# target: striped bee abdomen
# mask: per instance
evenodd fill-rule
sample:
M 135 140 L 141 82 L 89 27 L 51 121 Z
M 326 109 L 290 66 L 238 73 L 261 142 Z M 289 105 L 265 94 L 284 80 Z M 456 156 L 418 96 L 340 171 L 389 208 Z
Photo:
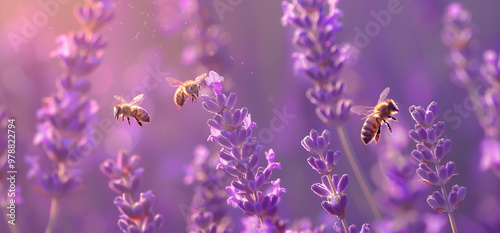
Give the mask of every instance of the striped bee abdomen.
M 380 126 L 380 123 L 378 123 L 377 118 L 378 117 L 370 116 L 372 117 L 368 117 L 364 123 L 364 124 L 361 131 L 361 138 L 364 144 L 368 144 L 374 137 L 375 136 L 377 131 Z
M 176 91 L 174 95 L 174 101 L 175 103 L 179 108 L 182 107 L 188 97 L 187 94 L 183 93 L 186 92 L 183 90 L 185 90 L 183 86 L 180 86 Z
M 146 122 L 150 122 L 150 117 L 148 113 L 143 109 L 141 108 L 137 117 L 140 120 Z

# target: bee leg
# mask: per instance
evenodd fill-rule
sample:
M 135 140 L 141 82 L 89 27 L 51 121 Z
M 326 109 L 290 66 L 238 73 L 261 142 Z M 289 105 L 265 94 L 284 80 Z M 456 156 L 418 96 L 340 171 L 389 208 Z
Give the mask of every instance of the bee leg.
M 122 122 L 124 122 L 124 115 L 122 115 Z
M 375 146 L 378 141 L 380 137 L 380 127 L 381 129 L 380 125 L 381 125 L 378 118 L 376 120 L 379 124 L 379 126 L 377 130 L 377 131 L 375 138 L 375 142 L 374 144 Z
M 394 117 L 392 116 L 388 116 L 388 117 L 397 122 L 398 120 Z
M 389 129 L 390 133 L 392 133 L 392 129 L 389 123 L 385 120 L 383 120 L 386 125 L 388 126 L 388 131 Z
M 144 127 L 141 122 L 137 117 L 133 117 L 135 118 L 137 123 L 142 127 L 144 128 Z
M 129 126 L 130 128 L 130 120 L 128 116 L 127 118 Z
M 375 141 L 374 145 L 376 145 L 380 137 L 380 127 L 379 127 L 376 134 L 375 139 Z

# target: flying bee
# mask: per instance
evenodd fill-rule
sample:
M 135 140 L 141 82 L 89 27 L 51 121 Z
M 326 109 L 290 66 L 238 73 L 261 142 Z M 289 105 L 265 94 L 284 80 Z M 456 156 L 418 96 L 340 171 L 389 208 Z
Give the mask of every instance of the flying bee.
M 120 103 L 120 104 L 115 105 L 114 108 L 114 116 L 118 122 L 118 120 L 120 116 L 122 117 L 122 121 L 123 123 L 125 117 L 127 118 L 129 126 L 130 128 L 130 118 L 128 117 L 133 117 L 135 118 L 137 123 L 142 127 L 144 127 L 141 122 L 141 121 L 150 123 L 150 117 L 146 110 L 138 106 L 143 100 L 143 94 L 139 94 L 129 103 L 128 103 L 121 97 L 117 95 L 114 95 L 114 98 L 121 102 Z
M 208 74 L 204 73 L 200 75 L 194 80 L 190 80 L 183 82 L 177 79 L 170 77 L 165 78 L 170 85 L 170 86 L 174 87 L 178 87 L 174 95 L 174 102 L 178 107 L 179 110 L 190 96 L 192 101 L 193 102 L 198 99 L 200 86 L 203 86 L 200 81 L 204 80 L 207 75 Z
M 390 88 L 388 87 L 381 92 L 377 105 L 375 107 L 363 106 L 352 106 L 351 111 L 359 115 L 363 115 L 365 116 L 362 120 L 366 118 L 363 126 L 361 130 L 361 139 L 365 145 L 369 143 L 375 137 L 375 146 L 378 141 L 380 136 L 380 129 L 383 122 L 388 126 L 388 130 L 392 133 L 391 125 L 387 121 L 390 119 L 396 121 L 398 120 L 391 115 L 398 113 L 399 110 L 395 102 L 391 99 L 386 99 L 387 95 L 389 94 Z

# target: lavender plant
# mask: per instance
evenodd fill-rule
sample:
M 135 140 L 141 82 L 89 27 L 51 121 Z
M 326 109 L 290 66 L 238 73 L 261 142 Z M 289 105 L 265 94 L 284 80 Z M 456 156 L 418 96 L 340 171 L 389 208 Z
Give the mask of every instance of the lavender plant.
M 349 111 L 353 104 L 352 100 L 344 98 L 345 85 L 339 78 L 340 72 L 345 64 L 350 59 L 348 53 L 350 44 L 339 44 L 336 40 L 336 33 L 342 30 L 342 24 L 338 21 L 343 12 L 337 8 L 338 0 L 294 0 L 290 2 L 286 0 L 282 2 L 284 15 L 281 20 L 283 26 L 290 24 L 296 28 L 294 34 L 293 43 L 300 51 L 292 54 L 295 70 L 304 73 L 314 85 L 306 91 L 306 96 L 316 107 L 316 114 L 327 125 L 335 124 L 343 147 L 349 162 L 360 185 L 364 195 L 375 217 L 381 219 L 380 213 L 371 194 L 372 193 L 361 170 L 349 140 L 343 123 L 349 119 Z
M 258 166 L 259 158 L 263 148 L 257 138 L 251 136 L 252 130 L 256 125 L 251 119 L 248 109 L 244 107 L 240 109 L 235 108 L 237 97 L 235 93 L 231 93 L 227 96 L 222 93 L 222 81 L 225 79 L 212 70 L 205 80 L 207 85 L 213 89 L 215 96 L 209 97 L 204 95 L 202 105 L 206 111 L 214 114 L 214 117 L 208 121 L 211 133 L 208 140 L 218 142 L 222 148 L 219 153 L 220 161 L 216 168 L 225 170 L 233 179 L 230 186 L 225 187 L 229 194 L 228 203 L 234 203 L 247 215 L 257 217 L 259 221 L 259 225 L 254 228 L 264 232 L 277 231 L 279 232 L 284 231 L 284 223 L 276 214 L 278 201 L 281 194 L 286 191 L 284 188 L 280 187 L 280 179 L 271 180 L 271 176 L 274 169 L 281 169 L 281 164 L 275 161 L 275 152 L 271 149 L 265 152 L 267 163 L 267 167 L 262 167 Z
M 282 2 L 284 15 L 282 19 L 283 26 L 290 24 L 297 28 L 294 33 L 293 43 L 302 51 L 293 54 L 292 56 L 295 61 L 295 69 L 304 73 L 315 86 L 308 89 L 306 95 L 311 102 L 317 106 L 316 113 L 321 120 L 326 124 L 339 123 L 345 122 L 349 116 L 349 110 L 352 105 L 352 101 L 341 97 L 344 91 L 344 83 L 338 79 L 341 70 L 347 59 L 347 52 L 349 45 L 343 45 L 336 42 L 335 34 L 341 30 L 341 24 L 338 19 L 342 13 L 336 6 L 338 0 L 321 0 L 317 1 L 309 0 L 295 0 L 291 3 L 287 1 Z
M 472 38 L 473 34 L 472 15 L 467 9 L 464 9 L 462 5 L 458 3 L 451 3 L 447 8 L 442 20 L 443 24 L 443 29 L 441 33 L 441 38 L 444 44 L 449 47 L 450 50 L 446 58 L 448 65 L 453 69 L 450 75 L 450 79 L 457 85 L 465 88 L 473 92 L 469 94 L 474 94 L 474 82 L 475 70 L 473 64 L 474 63 L 472 55 L 473 47 L 473 42 Z
M 59 213 L 60 201 L 82 187 L 80 171 L 69 167 L 82 159 L 89 147 L 93 142 L 90 136 L 96 118 L 95 114 L 98 109 L 97 103 L 87 95 L 91 87 L 90 82 L 83 77 L 97 68 L 103 57 L 103 49 L 106 45 L 102 37 L 95 33 L 114 17 L 113 8 L 111 1 L 88 1 L 86 5 L 78 8 L 75 14 L 82 27 L 81 29 L 58 37 L 59 48 L 50 55 L 60 57 L 65 72 L 56 83 L 58 91 L 55 95 L 43 99 L 42 108 L 38 110 L 37 115 L 38 122 L 36 134 L 33 141 L 35 145 L 41 145 L 52 164 L 52 170 L 42 170 L 35 159 L 31 161 L 33 168 L 30 174 L 37 178 L 37 189 L 44 194 L 52 198 L 49 221 L 45 232 L 49 233 L 54 231 L 56 220 Z
M 411 154 L 416 160 L 420 162 L 419 167 L 416 171 L 422 182 L 430 186 L 439 187 L 441 192 L 436 191 L 428 197 L 427 201 L 430 206 L 441 213 L 448 214 L 452 231 L 456 233 L 457 229 L 453 213 L 458 208 L 465 198 L 467 188 L 456 185 L 454 185 L 448 195 L 446 185 L 452 178 L 458 175 L 455 171 L 455 164 L 451 161 L 443 165 L 439 165 L 446 157 L 451 150 L 452 140 L 441 138 L 445 130 L 445 123 L 441 121 L 435 123 L 437 116 L 437 102 L 431 102 L 426 109 L 420 106 L 417 107 L 413 105 L 409 108 L 410 113 L 417 124 L 409 131 L 409 135 L 417 144 L 416 150 L 413 150 Z
M 163 222 L 163 216 L 159 214 L 155 215 L 152 209 L 155 199 L 155 195 L 149 190 L 140 194 L 139 200 L 137 200 L 137 193 L 141 180 L 144 169 L 139 167 L 140 157 L 137 155 L 130 156 L 124 149 L 118 153 L 116 161 L 109 159 L 103 162 L 100 167 L 102 173 L 110 178 L 109 188 L 120 195 L 115 198 L 113 203 L 116 205 L 121 214 L 118 221 L 119 228 L 125 233 L 151 233 L 158 232 Z
M 415 172 L 418 167 L 418 162 L 408 156 L 407 147 L 410 139 L 407 136 L 408 130 L 401 127 L 393 128 L 393 135 L 386 135 L 391 137 L 391 140 L 384 140 L 381 146 L 377 148 L 378 160 L 372 172 L 372 179 L 377 188 L 374 196 L 383 207 L 384 219 L 383 219 L 372 224 L 372 229 L 376 232 L 389 232 L 398 233 L 421 232 L 442 232 L 447 223 L 447 218 L 439 213 L 433 213 L 429 212 L 428 208 L 414 201 L 426 197 L 429 187 L 421 185 Z
M 346 219 L 345 220 L 348 204 L 348 197 L 345 191 L 347 188 L 349 181 L 349 176 L 345 174 L 341 176 L 333 173 L 333 169 L 339 162 L 341 158 L 341 152 L 339 151 L 327 150 L 330 143 L 330 133 L 328 130 L 324 130 L 320 136 L 317 131 L 313 129 L 308 136 L 303 139 L 301 143 L 305 150 L 307 150 L 315 156 L 310 156 L 307 160 L 312 169 L 322 175 L 321 179 L 322 183 L 316 183 L 311 186 L 312 191 L 319 196 L 328 200 L 322 202 L 321 205 L 325 211 L 339 219 L 342 224 L 342 228 L 335 225 L 334 230 L 340 233 L 345 232 L 353 233 L 358 231 L 355 225 L 348 226 Z M 369 224 L 364 224 L 361 229 L 360 233 L 369 233 L 371 228 Z
M 187 30 L 186 39 L 188 45 L 183 52 L 183 60 L 186 65 L 191 65 L 200 64 L 210 70 L 228 70 L 230 67 L 229 58 L 227 55 L 227 47 L 230 41 L 230 37 L 219 23 L 215 10 L 213 1 L 207 0 L 183 0 L 181 3 L 185 9 L 186 14 L 184 17 L 191 23 Z
M 195 157 L 187 170 L 187 173 L 184 179 L 185 183 L 194 187 L 194 193 L 193 200 L 190 207 L 190 215 L 188 219 L 188 232 L 230 232 L 228 227 L 230 220 L 226 215 L 227 211 L 227 205 L 225 201 L 228 197 L 223 183 L 226 177 L 223 171 L 217 170 L 215 161 L 211 159 L 209 150 L 204 146 L 199 145 L 195 149 L 194 153 Z
M 452 3 L 447 8 L 446 12 L 443 17 L 443 26 L 442 37 L 443 43 L 449 47 L 450 51 L 447 59 L 450 66 L 453 70 L 450 75 L 451 79 L 468 90 L 469 96 L 473 102 L 474 106 L 474 110 L 479 123 L 484 130 L 485 136 L 481 143 L 482 160 L 479 168 L 484 171 L 491 168 L 496 175 L 500 177 L 500 173 L 498 168 L 500 163 L 500 135 L 498 115 L 500 111 L 499 105 L 500 99 L 500 85 L 499 66 L 496 52 L 489 50 L 485 51 L 483 55 L 484 63 L 479 67 L 479 76 L 475 66 L 475 61 L 472 57 L 472 43 L 473 27 L 471 22 L 472 14 L 459 3 Z M 478 86 L 484 87 L 485 91 L 480 94 Z M 480 76 L 481 80 L 475 77 Z
M 500 100 L 500 61 L 496 52 L 489 50 L 483 54 L 484 62 L 480 68 L 481 77 L 488 85 L 480 99 L 485 115 L 484 121 L 482 125 L 485 133 L 485 137 L 481 143 L 481 149 L 482 157 L 480 165 L 481 170 L 485 171 L 491 168 L 494 173 L 500 178 Z

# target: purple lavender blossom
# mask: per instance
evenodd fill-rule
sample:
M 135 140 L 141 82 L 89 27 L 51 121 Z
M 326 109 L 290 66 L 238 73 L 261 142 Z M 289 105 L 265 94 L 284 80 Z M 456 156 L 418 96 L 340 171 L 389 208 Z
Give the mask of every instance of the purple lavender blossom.
M 457 185 L 453 186 L 452 191 L 448 194 L 445 186 L 452 178 L 456 176 L 454 163 L 450 161 L 444 166 L 440 164 L 451 150 L 452 140 L 440 138 L 445 131 L 445 126 L 444 122 L 439 122 L 435 123 L 437 116 L 437 102 L 431 102 L 425 110 L 423 107 L 410 106 L 409 110 L 416 123 L 414 129 L 410 130 L 409 135 L 417 144 L 416 150 L 412 151 L 412 155 L 416 160 L 420 162 L 417 174 L 421 179 L 422 182 L 430 186 L 440 187 L 441 192 L 435 192 L 427 198 L 427 202 L 432 208 L 442 213 L 448 213 L 453 232 L 458 232 L 454 218 L 453 213 L 458 208 L 465 198 L 466 192 L 466 188 Z
M 341 98 L 344 91 L 344 83 L 338 79 L 341 70 L 348 58 L 347 51 L 350 46 L 346 44 L 342 45 L 337 43 L 335 35 L 340 30 L 342 25 L 338 19 L 342 14 L 342 11 L 337 8 L 337 0 L 330 1 L 322 0 L 317 1 L 307 0 L 295 0 L 291 2 L 287 1 L 282 1 L 283 11 L 284 14 L 281 20 L 284 27 L 291 23 L 296 29 L 294 33 L 293 43 L 301 50 L 292 55 L 295 61 L 295 69 L 304 73 L 315 86 L 306 90 L 306 96 L 311 102 L 317 106 L 316 113 L 321 120 L 326 124 L 339 123 L 346 121 L 349 116 L 349 111 L 352 104 L 352 100 Z
M 203 96 L 203 101 L 202 105 L 206 110 L 215 116 L 207 122 L 212 133 L 207 140 L 218 142 L 222 147 L 219 153 L 220 161 L 216 168 L 225 170 L 233 179 L 230 186 L 225 187 L 229 194 L 227 202 L 236 204 L 246 215 L 258 217 L 260 224 L 257 229 L 263 230 L 268 228 L 279 229 L 283 228 L 282 222 L 276 214 L 277 205 L 281 193 L 287 191 L 280 187 L 280 179 L 271 180 L 272 171 L 275 169 L 281 169 L 281 164 L 275 161 L 275 152 L 271 149 L 265 153 L 267 163 L 267 167 L 259 167 L 258 164 L 263 147 L 256 138 L 251 136 L 253 127 L 257 126 L 252 120 L 247 108 L 235 109 L 237 97 L 235 93 L 232 93 L 228 96 L 222 93 L 221 83 L 224 79 L 215 72 L 211 70 L 206 80 L 207 85 L 213 88 L 215 96 L 211 97 Z
M 494 173 L 500 178 L 500 99 L 500 61 L 496 52 L 489 50 L 484 52 L 483 58 L 484 62 L 480 68 L 481 77 L 488 86 L 480 100 L 485 114 L 482 125 L 485 132 L 485 137 L 481 143 L 481 150 L 482 156 L 480 165 L 480 169 L 483 171 L 488 170 L 490 167 Z
M 306 91 L 306 96 L 316 107 L 316 115 L 327 125 L 335 124 L 344 149 L 349 162 L 368 202 L 371 210 L 376 218 L 381 219 L 380 213 L 371 194 L 369 186 L 360 169 L 343 125 L 349 118 L 350 109 L 353 105 L 353 101 L 342 96 L 345 90 L 344 82 L 339 80 L 340 72 L 348 60 L 352 60 L 349 44 L 339 44 L 336 39 L 336 33 L 342 30 L 342 23 L 338 20 L 343 13 L 337 6 L 338 0 L 295 0 L 291 1 L 282 0 L 283 14 L 281 19 L 283 27 L 291 23 L 295 28 L 293 42 L 300 50 L 292 54 L 295 70 L 304 73 L 314 85 Z
M 499 178 L 500 176 L 500 143 L 496 140 L 492 138 L 486 138 L 482 140 L 480 147 L 482 156 L 481 159 L 480 164 L 480 168 L 483 172 L 491 168 Z
M 78 21 L 83 27 L 89 31 L 96 31 L 100 29 L 107 23 L 113 19 L 114 15 L 113 7 L 113 2 L 110 0 L 90 0 L 91 4 L 83 7 L 79 7 L 76 11 L 76 16 Z
M 109 159 L 103 162 L 100 167 L 103 174 L 107 176 L 111 179 L 109 183 L 109 188 L 119 194 L 125 193 L 132 196 L 136 195 L 144 169 L 138 167 L 139 165 L 140 157 L 137 155 L 130 156 L 126 151 L 122 150 L 118 154 L 116 161 Z
M 94 34 L 107 23 L 113 16 L 113 7 L 111 1 L 88 1 L 86 6 L 80 7 L 75 13 L 82 26 L 81 30 L 58 37 L 59 49 L 51 53 L 52 56 L 58 56 L 61 60 L 65 71 L 60 80 L 56 82 L 58 92 L 52 96 L 43 99 L 42 108 L 38 110 L 37 115 L 38 122 L 36 134 L 33 141 L 34 145 L 41 145 L 49 159 L 53 164 L 53 170 L 45 171 L 41 169 L 36 159 L 29 160 L 33 168 L 29 173 L 37 178 L 37 189 L 52 198 L 49 222 L 45 232 L 53 232 L 59 211 L 59 202 L 62 197 L 67 197 L 75 191 L 82 188 L 82 182 L 80 176 L 80 171 L 68 168 L 78 163 L 87 154 L 94 143 L 90 136 L 96 119 L 95 115 L 98 109 L 97 103 L 87 96 L 91 83 L 83 77 L 93 71 L 101 62 L 103 55 L 103 49 L 106 45 L 101 36 Z
M 451 76 L 452 80 L 458 83 L 463 87 L 467 89 L 474 106 L 474 110 L 479 123 L 485 132 L 485 137 L 481 145 L 481 150 L 482 156 L 480 165 L 480 169 L 484 171 L 492 168 L 493 172 L 500 178 L 500 174 L 498 167 L 499 161 L 497 152 L 500 144 L 500 121 L 498 118 L 500 111 L 500 66 L 496 52 L 489 50 L 485 51 L 483 55 L 484 63 L 479 67 L 479 72 L 481 79 L 477 80 L 473 79 L 477 74 L 476 67 L 471 65 L 475 63 L 471 55 L 471 40 L 473 33 L 473 29 L 471 21 L 471 13 L 458 3 L 452 3 L 448 7 L 443 19 L 443 26 L 442 39 L 445 44 L 450 47 L 450 52 L 448 57 L 449 63 L 453 70 Z M 482 82 L 478 85 L 486 88 L 486 90 L 480 94 L 476 87 L 478 81 Z
M 101 164 L 100 168 L 102 173 L 110 178 L 109 186 L 111 190 L 121 195 L 116 197 L 113 203 L 117 206 L 118 210 L 122 213 L 119 218 L 118 223 L 119 228 L 125 233 L 151 233 L 158 232 L 163 222 L 163 216 L 159 214 L 155 215 L 152 209 L 154 203 L 155 197 L 151 190 L 141 193 L 138 202 L 136 199 L 138 189 L 144 169 L 138 167 L 140 159 L 139 155 L 134 155 L 130 156 L 124 149 L 118 153 L 116 161 L 108 159 Z
M 345 219 L 348 206 L 348 197 L 345 191 L 349 183 L 349 176 L 345 174 L 341 176 L 337 174 L 333 174 L 333 168 L 340 161 L 341 155 L 340 151 L 327 150 L 330 143 L 330 133 L 328 130 L 324 130 L 320 136 L 315 129 L 311 130 L 309 135 L 304 138 L 301 143 L 303 148 L 319 158 L 309 157 L 308 162 L 312 169 L 323 175 L 321 178 L 322 183 L 316 183 L 311 186 L 312 191 L 319 196 L 327 199 L 320 204 L 326 212 L 333 216 L 336 216 L 342 223 L 343 228 L 337 227 L 337 226 L 333 228 L 338 232 L 346 232 L 353 233 L 358 231 L 355 225 L 348 226 Z M 370 224 L 364 224 L 360 232 L 365 233 L 370 233 Z
M 418 181 L 418 177 L 415 171 L 418 167 L 415 160 L 408 156 L 407 148 L 409 141 L 408 135 L 408 130 L 401 127 L 393 129 L 392 141 L 384 141 L 385 145 L 377 148 L 379 156 L 377 165 L 375 165 L 373 170 L 372 180 L 378 188 L 374 195 L 381 206 L 385 206 L 380 210 L 384 212 L 384 218 L 372 224 L 372 229 L 376 232 L 392 232 L 397 233 L 420 232 L 441 232 L 446 226 L 447 218 L 439 213 L 432 212 L 425 206 L 414 200 L 420 200 L 427 197 L 429 187 L 423 185 Z
M 482 127 L 486 135 L 481 144 L 482 160 L 479 168 L 484 171 L 492 167 L 495 174 L 500 177 L 496 164 L 500 164 L 494 156 L 498 157 L 495 153 L 498 147 L 496 146 L 500 140 L 500 126 L 498 118 L 500 111 L 500 80 L 499 76 L 500 64 L 498 64 L 497 53 L 490 50 L 484 52 L 483 56 L 484 62 L 480 67 L 479 72 L 482 79 L 478 80 L 473 79 L 476 75 L 477 71 L 471 64 L 475 63 L 472 58 L 471 53 L 473 29 L 471 21 L 472 14 L 459 3 L 452 3 L 448 7 L 443 17 L 443 22 L 442 41 L 450 48 L 450 52 L 448 56 L 449 65 L 453 68 L 451 75 L 452 80 L 467 89 L 474 105 L 479 107 L 474 108 L 479 123 Z M 486 88 L 483 94 L 478 93 L 475 82 L 480 81 Z M 490 166 L 488 162 L 492 162 L 496 165 Z
M 204 146 L 199 145 L 195 149 L 194 153 L 195 157 L 187 170 L 187 174 L 184 180 L 185 183 L 194 186 L 194 192 L 193 200 L 190 207 L 190 215 L 188 219 L 188 232 L 222 232 L 226 231 L 230 220 L 226 215 L 228 207 L 226 201 L 228 194 L 224 187 L 225 183 L 224 181 L 228 177 L 221 171 L 216 169 L 218 158 L 213 156 L 216 160 L 212 159 L 209 150 Z
M 188 22 L 192 22 L 185 34 L 188 45 L 183 52 L 183 60 L 186 65 L 193 65 L 200 64 L 211 70 L 228 70 L 230 67 L 230 60 L 227 54 L 228 46 L 231 37 L 228 35 L 220 24 L 215 10 L 213 1 L 205 0 L 183 0 L 181 3 L 187 15 L 184 16 Z
M 369 233 L 371 232 L 371 228 L 369 224 L 363 224 L 359 233 Z M 357 228 L 355 225 L 350 225 L 348 229 L 347 229 L 347 233 L 358 233 Z M 346 231 L 342 228 L 335 224 L 334 226 L 334 230 L 339 233 L 345 233 Z
M 481 65 L 480 70 L 481 78 L 491 86 L 497 88 L 499 88 L 500 84 L 500 62 L 499 58 L 498 53 L 492 50 L 486 50 L 483 55 L 484 63 Z
M 316 227 L 312 226 L 311 220 L 307 218 L 302 218 L 292 222 L 289 227 L 288 227 L 286 232 L 293 233 L 326 233 L 325 228 L 326 228 L 324 224 L 320 224 L 322 225 Z
M 474 84 L 472 78 L 474 75 L 474 70 L 472 66 L 472 45 L 473 26 L 471 20 L 472 14 L 459 3 L 451 3 L 447 8 L 442 20 L 443 24 L 443 29 L 441 34 L 441 38 L 444 44 L 449 47 L 450 51 L 446 59 L 449 66 L 453 69 L 450 75 L 451 80 L 456 84 L 462 87 L 468 87 Z

